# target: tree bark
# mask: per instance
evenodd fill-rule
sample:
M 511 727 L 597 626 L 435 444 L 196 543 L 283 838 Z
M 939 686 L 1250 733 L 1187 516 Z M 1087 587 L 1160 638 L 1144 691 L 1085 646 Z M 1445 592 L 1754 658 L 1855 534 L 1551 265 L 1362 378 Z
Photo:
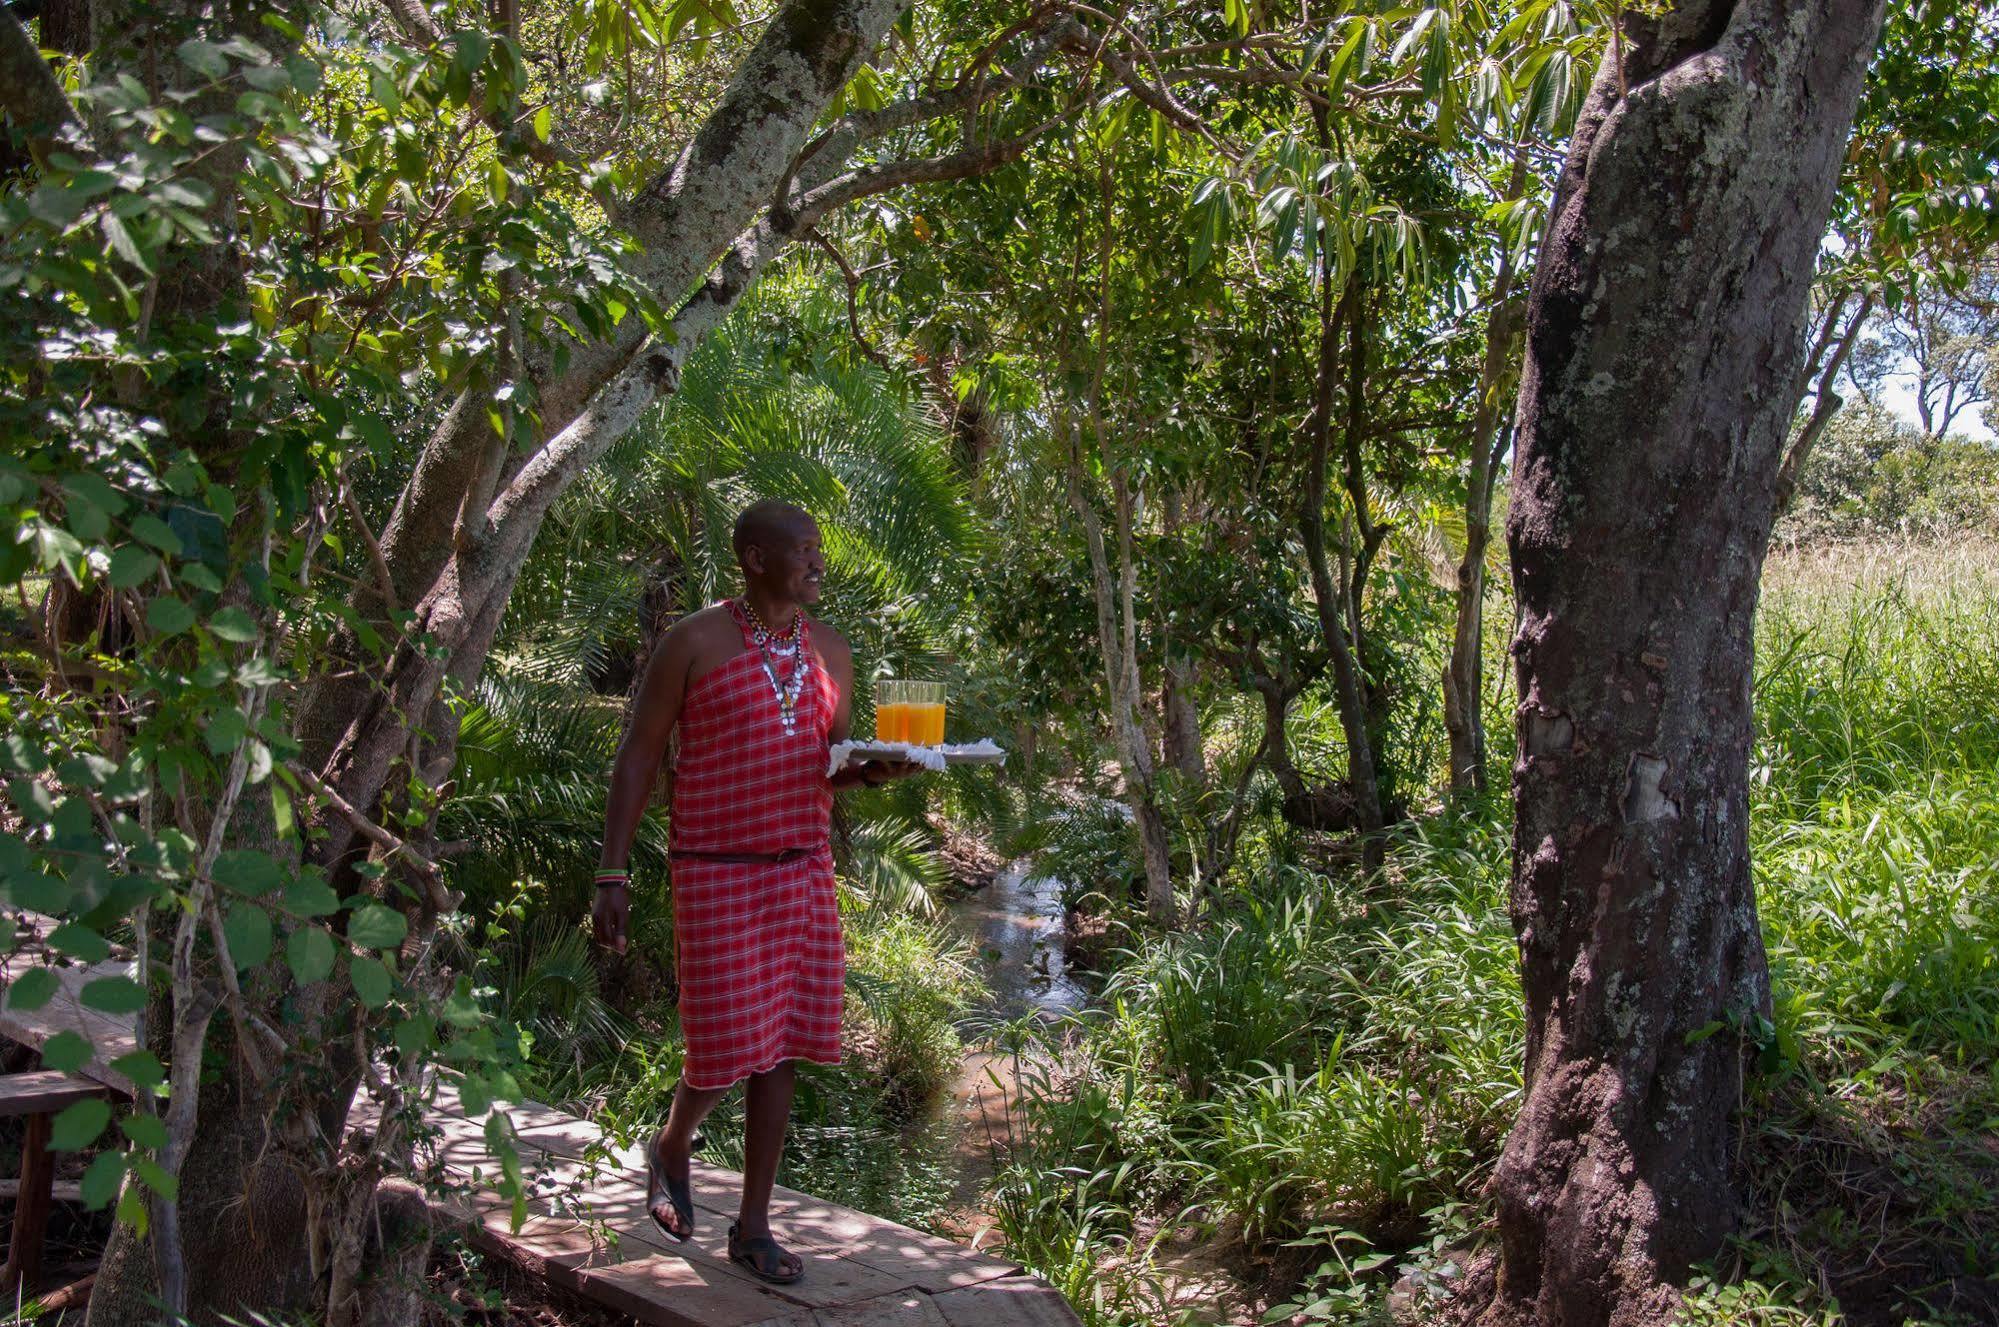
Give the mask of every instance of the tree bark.
M 1171 845 L 1168 827 L 1157 806 L 1153 756 L 1138 715 L 1140 690 L 1131 586 L 1135 579 L 1129 540 L 1130 500 L 1120 478 L 1117 497 L 1120 566 L 1114 579 L 1103 524 L 1084 487 L 1080 458 L 1073 439 L 1067 489 L 1072 504 L 1083 524 L 1092 575 L 1100 651 L 1105 670 L 1113 740 L 1140 844 L 1145 873 L 1148 920 L 1167 928 L 1179 920 L 1171 874 Z
M 1750 878 L 1746 831 L 1753 617 L 1803 343 L 1805 302 L 1881 6 L 1880 0 L 1704 0 L 1653 18 L 1626 9 L 1623 68 L 1614 51 L 1595 81 L 1569 152 L 1531 294 L 1509 538 L 1521 619 L 1513 647 L 1520 696 L 1512 905 L 1528 1016 L 1525 1104 L 1495 1173 L 1502 1250 L 1487 1322 L 1564 1327 L 1662 1321 L 1690 1264 L 1713 1253 L 1730 1227 L 1730 1116 L 1742 1092 L 1744 1049 L 1769 1011 L 1768 977 Z
M 1482 710 L 1483 674 L 1483 600 L 1486 588 L 1485 559 L 1490 537 L 1491 501 L 1498 467 L 1510 439 L 1500 425 L 1509 403 L 1503 390 L 1520 322 L 1512 301 L 1515 273 L 1511 245 L 1502 237 L 1503 251 L 1496 269 L 1467 456 L 1465 511 L 1466 546 L 1456 572 L 1456 613 L 1452 652 L 1443 678 L 1444 715 L 1449 747 L 1449 788 L 1459 798 L 1487 787 L 1486 744 Z M 1527 185 L 1527 156 L 1525 143 L 1517 147 L 1505 198 L 1519 199 Z
M 1383 864 L 1379 834 L 1384 822 L 1358 646 L 1349 636 L 1348 576 L 1333 577 L 1329 563 L 1325 527 L 1325 508 L 1340 330 L 1345 318 L 1355 316 L 1352 307 L 1358 300 L 1357 287 L 1351 287 L 1334 306 L 1329 273 L 1321 280 L 1320 347 L 1316 402 L 1306 426 L 1308 450 L 1300 528 L 1322 633 L 1333 673 L 1337 705 L 1348 750 L 1348 780 L 1364 842 L 1364 869 L 1371 873 Z

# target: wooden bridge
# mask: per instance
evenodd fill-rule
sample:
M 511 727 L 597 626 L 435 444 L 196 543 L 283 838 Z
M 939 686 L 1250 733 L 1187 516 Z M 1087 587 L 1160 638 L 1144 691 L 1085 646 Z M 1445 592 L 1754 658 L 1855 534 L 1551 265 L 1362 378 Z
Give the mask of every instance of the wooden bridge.
M 445 1087 L 428 1117 L 436 1132 L 436 1159 L 452 1184 L 433 1206 L 481 1249 L 641 1323 L 672 1327 L 1075 1327 L 1080 1321 L 1057 1291 L 1017 1266 L 923 1232 L 780 1187 L 770 1207 L 778 1236 L 806 1262 L 806 1275 L 792 1286 L 769 1286 L 728 1261 L 724 1247 L 742 1177 L 696 1160 L 693 1175 L 698 1230 L 689 1244 L 675 1245 L 654 1226 L 646 1212 L 641 1149 L 616 1146 L 596 1125 L 534 1102 L 509 1107 L 532 1195 L 520 1230 L 511 1229 L 511 1207 L 489 1187 L 500 1166 L 486 1144 L 484 1124 L 465 1118 L 455 1094 Z M 53 1111 L 90 1094 L 129 1097 L 131 1087 L 108 1063 L 134 1047 L 132 1022 L 81 1006 L 81 985 L 103 974 L 131 975 L 131 962 L 112 959 L 100 964 L 61 967 L 57 996 L 35 1012 L 0 1009 L 0 1034 L 36 1048 L 66 1029 L 92 1039 L 94 1056 L 78 1075 L 32 1073 L 0 1077 L 0 1113 L 29 1116 L 11 1253 L 0 1283 L 33 1282 L 52 1193 L 46 1122 Z M 38 941 L 46 919 L 10 911 L 0 918 L 0 937 L 12 923 L 21 939 L 0 962 L 0 979 L 49 960 Z

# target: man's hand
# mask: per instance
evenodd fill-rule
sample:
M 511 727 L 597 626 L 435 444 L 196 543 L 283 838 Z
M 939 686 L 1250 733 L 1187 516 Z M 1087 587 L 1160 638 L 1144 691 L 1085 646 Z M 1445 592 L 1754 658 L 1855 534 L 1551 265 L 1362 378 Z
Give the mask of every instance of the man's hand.
M 597 887 L 592 913 L 593 937 L 597 943 L 622 955 L 627 949 L 626 929 L 630 910 L 629 889 L 626 884 Z
M 926 767 L 916 761 L 900 760 L 869 760 L 860 765 L 863 782 L 871 785 L 884 783 L 927 772 Z

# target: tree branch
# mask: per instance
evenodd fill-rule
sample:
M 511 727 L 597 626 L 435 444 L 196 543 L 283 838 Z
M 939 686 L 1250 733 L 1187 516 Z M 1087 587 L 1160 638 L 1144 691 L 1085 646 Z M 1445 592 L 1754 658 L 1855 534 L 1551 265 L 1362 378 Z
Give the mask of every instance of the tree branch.
M 1825 357 L 1818 383 L 1813 414 L 1783 458 L 1774 483 L 1776 507 L 1780 514 L 1788 510 L 1794 498 L 1802 468 L 1819 438 L 1844 402 L 1834 390 L 1835 383 L 1851 352 L 1861 329 L 1872 312 L 1875 298 L 1871 293 L 1864 298 L 1832 353 Z

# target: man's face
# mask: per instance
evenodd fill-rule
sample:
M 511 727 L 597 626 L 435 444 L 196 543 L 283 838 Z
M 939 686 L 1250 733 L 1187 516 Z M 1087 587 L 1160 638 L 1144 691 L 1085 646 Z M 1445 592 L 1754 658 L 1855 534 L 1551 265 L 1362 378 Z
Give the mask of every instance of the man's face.
M 815 522 L 800 521 L 786 536 L 774 539 L 767 544 L 749 550 L 750 569 L 769 590 L 795 603 L 810 604 L 819 601 L 825 567 L 819 530 Z

